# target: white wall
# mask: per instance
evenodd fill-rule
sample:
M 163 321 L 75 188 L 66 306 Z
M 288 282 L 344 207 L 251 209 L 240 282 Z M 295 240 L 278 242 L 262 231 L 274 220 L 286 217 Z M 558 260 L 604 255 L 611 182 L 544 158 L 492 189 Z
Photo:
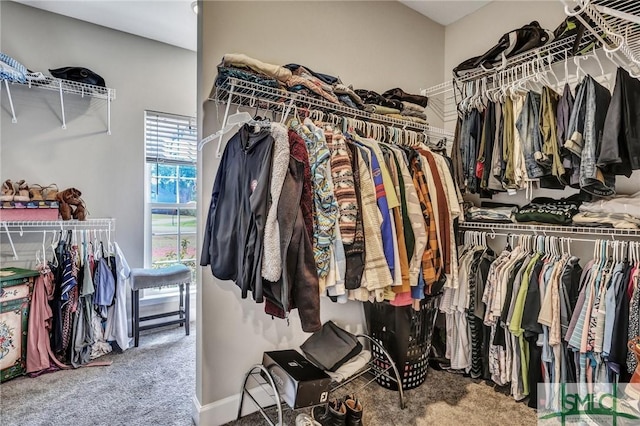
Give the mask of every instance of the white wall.
M 116 217 L 117 238 L 131 267 L 143 267 L 144 172 L 143 110 L 154 110 L 192 116 L 196 113 L 196 53 L 191 51 L 11 2 L 3 0 L 0 4 L 1 16 L 1 51 L 13 57 L 30 69 L 47 73 L 47 69 L 65 66 L 84 66 L 103 76 L 108 86 L 117 89 L 117 98 L 112 104 L 112 136 L 106 136 L 106 102 L 69 95 L 64 98 L 68 129 L 61 129 L 59 98 L 56 93 L 13 86 L 11 91 L 18 118 L 18 124 L 12 124 L 6 94 L 2 90 L 0 116 L 0 179 L 25 180 L 29 183 L 49 184 L 56 183 L 61 190 L 71 186 L 80 189 L 92 218 Z M 3 244 L 1 261 L 5 266 L 9 261 L 7 247 Z
M 201 12 L 201 38 L 199 48 L 199 105 L 204 104 L 202 130 L 205 136 L 216 131 L 219 125 L 214 102 L 205 102 L 217 73 L 216 67 L 225 53 L 238 52 L 274 64 L 299 63 L 317 71 L 339 76 L 348 84 L 381 92 L 396 86 L 417 94 L 421 87 L 427 87 L 441 82 L 444 56 L 444 28 L 397 2 L 204 2 Z M 234 418 L 238 394 L 244 372 L 253 364 L 261 362 L 262 353 L 266 350 L 296 348 L 309 336 L 302 332 L 296 311 L 292 313 L 290 327 L 282 320 L 273 320 L 263 312 L 264 306 L 255 304 L 251 299 L 241 300 L 234 283 L 218 281 L 212 277 L 210 269 L 201 268 L 199 294 L 197 376 L 197 397 L 195 418 L 202 424 L 219 424 Z M 200 227 L 204 222 L 210 200 L 210 193 L 219 162 L 215 157 L 215 147 L 212 142 L 202 151 L 199 184 Z M 361 330 L 364 323 L 361 304 L 334 305 L 323 297 L 321 305 L 322 322 L 332 319 L 343 325 L 350 325 L 354 331 Z

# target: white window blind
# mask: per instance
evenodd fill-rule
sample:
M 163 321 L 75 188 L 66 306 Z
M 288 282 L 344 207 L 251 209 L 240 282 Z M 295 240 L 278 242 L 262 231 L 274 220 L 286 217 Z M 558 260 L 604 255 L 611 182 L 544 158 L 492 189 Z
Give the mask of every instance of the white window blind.
M 195 117 L 182 116 L 151 111 L 145 111 L 145 137 L 146 161 L 152 163 L 177 164 L 195 164 L 197 159 L 197 130 Z

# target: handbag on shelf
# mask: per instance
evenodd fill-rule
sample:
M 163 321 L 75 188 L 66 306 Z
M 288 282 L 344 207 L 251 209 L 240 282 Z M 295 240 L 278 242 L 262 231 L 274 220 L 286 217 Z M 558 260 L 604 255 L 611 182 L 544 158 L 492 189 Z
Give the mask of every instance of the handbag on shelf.
M 471 58 L 464 61 L 454 68 L 453 72 L 456 76 L 461 77 L 466 73 L 475 69 L 481 67 L 487 70 L 492 69 L 499 65 L 502 60 L 505 60 L 524 52 L 540 47 L 547 43 L 551 38 L 550 32 L 542 28 L 536 20 L 528 24 L 504 34 L 497 43 L 483 55 Z
M 354 335 L 339 327 L 330 320 L 323 325 L 321 329 L 312 334 L 300 347 L 306 358 L 318 367 L 326 371 L 334 372 L 342 365 L 361 352 L 363 346 Z

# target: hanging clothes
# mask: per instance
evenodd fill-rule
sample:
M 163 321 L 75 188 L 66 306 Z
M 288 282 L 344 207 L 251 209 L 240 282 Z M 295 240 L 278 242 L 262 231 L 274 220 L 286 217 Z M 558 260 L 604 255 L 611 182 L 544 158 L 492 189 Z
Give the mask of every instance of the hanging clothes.
M 54 276 L 50 268 L 46 264 L 38 265 L 38 270 L 40 274 L 35 281 L 31 302 L 29 315 L 26 366 L 26 372 L 31 376 L 35 376 L 40 374 L 67 368 L 69 368 L 57 359 L 51 347 L 50 335 L 51 329 L 51 320 L 54 315 L 48 302 L 53 299 L 55 294 L 55 289 Z
M 107 314 L 107 318 L 104 335 L 107 342 L 116 342 L 120 351 L 125 351 L 129 346 L 127 311 L 127 286 L 130 273 L 130 268 L 120 247 L 117 243 L 114 243 L 116 274 L 117 279 L 116 281 L 115 300 L 113 305 L 109 306 Z

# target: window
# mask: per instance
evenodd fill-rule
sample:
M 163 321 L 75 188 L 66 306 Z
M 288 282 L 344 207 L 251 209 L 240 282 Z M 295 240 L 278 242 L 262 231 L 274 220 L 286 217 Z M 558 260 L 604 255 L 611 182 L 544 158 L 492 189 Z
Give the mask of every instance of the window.
M 195 283 L 196 251 L 196 185 L 197 131 L 196 118 L 150 111 L 145 111 L 145 143 L 146 161 L 145 172 L 146 180 L 145 263 L 147 267 L 160 268 L 177 263 L 183 263 L 191 268 Z M 175 288 L 154 290 L 145 290 L 145 297 L 177 291 Z

